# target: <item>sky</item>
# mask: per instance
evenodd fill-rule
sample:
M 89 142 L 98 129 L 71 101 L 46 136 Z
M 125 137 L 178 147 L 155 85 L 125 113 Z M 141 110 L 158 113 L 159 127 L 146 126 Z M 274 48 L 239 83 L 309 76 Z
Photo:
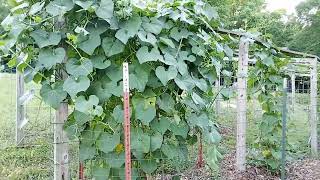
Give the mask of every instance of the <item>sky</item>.
M 266 0 L 267 4 L 267 9 L 268 11 L 272 11 L 280 9 L 284 9 L 287 10 L 287 13 L 290 14 L 295 12 L 295 7 L 301 2 L 306 1 L 304 0 Z

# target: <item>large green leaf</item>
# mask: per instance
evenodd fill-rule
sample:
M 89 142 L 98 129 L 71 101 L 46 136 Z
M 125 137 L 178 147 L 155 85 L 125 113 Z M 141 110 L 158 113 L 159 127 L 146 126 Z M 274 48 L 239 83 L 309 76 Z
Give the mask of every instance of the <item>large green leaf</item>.
M 99 100 L 97 96 L 93 95 L 91 95 L 87 100 L 84 96 L 80 96 L 76 98 L 75 103 L 75 110 L 82 112 L 88 115 L 96 115 L 100 116 L 103 112 L 103 110 L 101 106 L 98 106 Z
M 158 60 L 162 61 L 163 59 L 162 55 L 161 55 L 159 50 L 157 49 L 159 48 L 152 48 L 152 49 L 149 53 L 149 50 L 147 46 L 144 46 L 142 47 L 137 51 L 136 55 L 138 59 L 140 64 L 142 64 L 146 62 L 152 61 L 156 61 Z
M 157 168 L 157 166 L 158 168 L 157 163 L 155 159 L 143 159 L 145 160 L 140 160 L 140 164 L 142 169 L 146 174 L 150 174 L 154 172 Z
M 189 131 L 189 127 L 187 123 L 185 121 L 181 121 L 179 122 L 181 123 L 177 124 L 174 122 L 173 121 L 169 127 L 169 130 L 173 132 L 175 135 L 182 136 L 184 138 L 186 138 Z
M 152 33 L 157 35 L 160 34 L 161 31 L 164 26 L 164 22 L 160 20 L 155 17 L 150 18 L 150 19 L 146 17 L 145 16 L 142 20 L 142 26 L 146 32 Z
M 99 55 L 100 56 L 95 56 L 91 58 L 91 61 L 94 68 L 100 69 L 104 69 L 108 68 L 111 64 L 111 61 L 106 58 L 105 56 Z
M 209 120 L 208 116 L 204 113 L 199 114 L 193 113 L 191 113 L 190 116 L 188 116 L 187 120 L 189 125 L 191 126 L 189 127 L 194 127 L 196 126 L 203 129 L 203 130 L 207 128 L 208 128 L 209 124 Z
M 79 126 L 83 125 L 87 122 L 92 120 L 94 118 L 91 116 L 86 114 L 75 110 L 73 113 L 74 118 L 76 122 L 76 124 L 80 125 Z
M 43 99 L 43 101 L 50 105 L 52 108 L 57 109 L 60 107 L 60 103 L 67 97 L 67 91 L 66 93 L 63 89 L 63 82 L 59 81 L 52 84 L 53 85 L 47 84 L 45 84 L 41 87 L 40 94 Z
M 66 68 L 67 72 L 75 77 L 83 76 L 87 76 L 88 75 L 93 71 L 93 67 L 92 62 L 88 59 L 84 58 L 79 60 L 74 58 L 70 58 L 66 63 Z
M 142 22 L 140 17 L 138 16 L 133 16 L 124 23 L 121 27 L 121 29 L 120 29 L 116 32 L 115 37 L 120 40 L 123 44 L 127 44 L 129 38 L 134 37 L 138 32 L 140 28 Z
M 194 81 L 191 76 L 187 75 L 189 76 L 177 76 L 174 80 L 176 84 L 177 84 L 179 88 L 186 91 L 190 91 L 194 88 L 195 84 Z
M 29 14 L 30 15 L 34 15 L 41 11 L 43 8 L 45 4 L 45 2 L 38 2 L 34 4 L 33 4 L 30 9 Z
M 117 152 L 111 152 L 106 155 L 106 161 L 109 166 L 110 164 L 110 167 L 115 168 L 119 168 L 123 166 L 125 162 L 125 153 L 123 152 L 118 154 Z
M 140 153 L 148 153 L 150 150 L 150 136 L 149 136 L 142 131 L 143 130 L 139 128 L 137 129 L 132 129 L 131 134 L 131 149 L 132 149 Z
M 157 131 L 162 134 L 164 134 L 169 128 L 170 124 L 171 124 L 169 119 L 166 117 L 161 117 L 161 118 L 153 120 L 151 124 L 150 125 L 153 130 Z
M 92 6 L 94 2 L 90 0 L 75 0 L 74 3 L 81 7 L 85 10 L 87 10 Z
M 79 76 L 78 78 L 72 77 L 74 76 L 69 76 L 65 81 L 63 86 L 63 90 L 67 92 L 72 97 L 70 98 L 75 98 L 76 95 L 80 92 L 85 91 L 89 88 L 90 84 L 90 81 L 88 77 L 84 76 Z
M 73 8 L 74 4 L 72 0 L 53 0 L 55 1 L 51 1 L 46 7 L 46 12 L 47 12 L 52 16 L 64 15 L 65 13 L 69 11 Z
M 101 0 L 100 5 L 96 10 L 96 14 L 98 17 L 108 21 L 113 17 L 114 5 L 113 0 Z
M 178 65 L 177 64 L 177 61 L 175 57 L 168 53 L 165 53 L 164 58 L 164 59 L 159 60 L 167 65 L 174 66 Z
M 97 142 L 97 146 L 99 150 L 103 151 L 104 153 L 108 153 L 113 151 L 120 142 L 120 134 L 116 133 L 112 134 L 114 135 L 107 133 L 102 133 L 102 135 L 98 138 Z
M 118 90 L 117 87 L 117 83 L 113 81 L 111 81 L 106 77 L 104 77 L 92 83 L 91 87 L 89 89 L 90 94 L 96 95 L 99 99 L 100 103 L 103 103 L 109 99 L 114 93 L 114 91 Z
M 130 73 L 129 80 L 130 78 L 129 87 L 130 85 L 130 89 L 136 89 L 142 92 L 145 90 L 146 85 L 148 81 L 149 73 L 150 75 L 150 68 L 146 66 L 142 65 L 137 65 L 136 63 L 135 67 L 134 72 Z
M 108 37 L 104 38 L 102 42 L 102 46 L 106 56 L 109 57 L 120 53 L 124 51 L 124 47 L 123 43 L 122 43 L 117 39 L 116 39 L 113 37 Z
M 91 159 L 95 156 L 96 152 L 96 148 L 90 145 L 80 143 L 79 150 L 79 158 L 81 162 L 84 162 L 86 160 Z
M 191 34 L 187 29 L 180 29 L 177 27 L 175 27 L 171 29 L 170 33 L 170 37 L 171 37 L 177 41 L 178 43 L 181 39 L 186 38 Z
M 168 94 L 166 93 L 162 95 L 157 99 L 157 103 L 160 109 L 161 109 L 168 113 L 171 113 L 174 109 L 175 102 L 173 98 Z
M 167 71 L 163 66 L 158 66 L 155 71 L 156 75 L 165 87 L 167 85 L 168 81 L 169 81 L 177 77 L 178 73 L 177 69 L 173 66 L 170 66 Z
M 85 41 L 81 42 L 78 46 L 79 48 L 89 55 L 92 55 L 97 47 L 101 45 L 101 39 L 99 34 L 97 33 L 92 32 L 89 34 L 89 38 Z
M 41 49 L 39 53 L 37 65 L 38 68 L 41 69 L 45 68 L 46 69 L 50 69 L 57 64 L 62 63 L 65 57 L 66 53 L 64 49 L 63 48 L 59 48 L 55 49 L 54 50 L 45 48 L 46 49 Z
M 139 31 L 138 34 L 139 39 L 144 42 L 150 43 L 151 45 L 156 46 L 157 39 L 152 33 L 148 33 L 144 31 Z
M 117 122 L 122 124 L 124 120 L 124 111 L 121 105 L 116 106 L 113 110 L 113 114 L 112 112 L 113 117 Z
M 38 30 L 36 30 L 30 33 L 30 35 L 35 41 L 37 45 L 41 48 L 52 45 L 58 45 L 61 40 L 61 35 L 57 32 L 47 32 L 40 29 Z
M 163 141 L 163 137 L 161 133 L 155 133 L 154 135 L 150 136 L 150 142 L 151 140 L 150 149 L 152 151 L 156 151 L 154 150 L 160 149 Z
M 110 168 L 109 167 L 105 168 L 105 167 L 94 166 L 92 169 L 92 173 L 94 177 L 95 180 L 105 180 L 109 178 L 110 170 Z
M 132 99 L 133 106 L 135 114 L 136 119 L 140 119 L 143 124 L 147 125 L 155 118 L 156 114 L 155 104 L 152 103 L 152 100 L 156 101 L 155 97 L 146 99 L 142 97 L 136 96 L 135 95 Z

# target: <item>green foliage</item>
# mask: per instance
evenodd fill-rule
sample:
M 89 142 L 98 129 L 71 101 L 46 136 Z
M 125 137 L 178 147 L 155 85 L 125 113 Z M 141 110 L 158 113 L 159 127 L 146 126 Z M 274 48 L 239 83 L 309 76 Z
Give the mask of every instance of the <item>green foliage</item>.
M 282 120 L 282 108 L 283 82 L 284 73 L 283 68 L 287 65 L 288 61 L 284 61 L 270 53 L 264 51 L 260 51 L 255 53 L 255 57 L 259 60 L 254 67 L 251 68 L 249 77 L 248 86 L 253 92 L 257 92 L 258 100 L 261 104 L 262 110 L 263 110 L 262 121 L 258 123 L 259 130 L 259 134 L 255 142 L 255 146 L 258 151 L 254 156 L 253 161 L 259 165 L 265 166 L 272 171 L 278 171 L 280 167 L 281 154 Z
M 151 174 L 157 170 L 161 162 L 158 158 L 163 157 L 170 159 L 179 158 L 186 158 L 188 153 L 188 139 L 198 134 L 203 137 L 205 144 L 209 147 L 214 147 L 220 142 L 220 137 L 210 117 L 211 106 L 206 104 L 214 97 L 211 91 L 210 84 L 214 81 L 216 76 L 211 76 L 207 73 L 211 71 L 217 73 L 222 69 L 209 61 L 212 56 L 218 61 L 222 61 L 224 54 L 219 57 L 215 57 L 218 52 L 216 46 L 218 42 L 225 48 L 224 39 L 213 31 L 209 24 L 217 21 L 217 17 L 212 7 L 200 1 L 163 1 L 155 3 L 141 2 L 140 4 L 119 2 L 110 0 L 92 1 L 65 1 L 55 0 L 48 3 L 33 3 L 8 16 L 2 25 L 11 36 L 4 36 L 1 47 L 4 54 L 10 53 L 14 57 L 18 57 L 20 53 L 27 54 L 28 60 L 16 63 L 29 80 L 33 79 L 42 84 L 41 93 L 43 100 L 55 109 L 59 108 L 61 102 L 67 102 L 75 108 L 68 118 L 65 128 L 71 138 L 80 137 L 80 161 L 93 160 L 94 166 L 94 176 L 102 178 L 112 172 L 123 173 L 118 170 L 124 167 L 124 144 L 122 124 L 123 109 L 122 90 L 122 62 L 129 62 L 132 117 L 131 134 L 133 165 L 142 171 L 133 173 L 142 175 Z M 218 153 L 214 151 L 207 161 L 212 167 L 216 167 Z M 128 12 L 122 13 L 124 7 L 128 7 Z

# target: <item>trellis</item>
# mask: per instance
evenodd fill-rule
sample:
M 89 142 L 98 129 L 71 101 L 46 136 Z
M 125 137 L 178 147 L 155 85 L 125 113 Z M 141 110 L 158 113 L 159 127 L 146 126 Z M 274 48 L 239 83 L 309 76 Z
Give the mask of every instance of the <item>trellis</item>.
M 243 172 L 246 168 L 246 143 L 247 103 L 247 87 L 248 67 L 250 62 L 249 55 L 249 49 L 250 43 L 247 39 L 254 39 L 256 43 L 258 43 L 270 48 L 266 43 L 249 35 L 244 33 L 219 29 L 218 32 L 239 36 L 241 37 L 239 49 L 237 80 L 237 115 L 236 120 L 237 126 L 236 165 L 238 170 Z M 291 101 L 294 102 L 295 96 L 295 82 L 296 76 L 310 77 L 310 81 L 311 85 L 310 90 L 310 117 L 311 139 L 310 143 L 312 156 L 316 157 L 318 153 L 317 130 L 317 64 L 319 57 L 312 55 L 293 51 L 285 49 L 280 49 L 281 52 L 288 54 L 292 57 L 304 57 L 302 58 L 295 58 L 291 59 L 290 64 L 295 65 L 303 65 L 311 69 L 306 72 L 301 72 L 294 69 L 288 69 L 287 73 L 291 78 L 292 97 Z M 68 117 L 68 107 L 67 103 L 63 103 L 57 111 L 55 120 L 53 124 L 54 128 L 54 179 L 58 180 L 63 179 L 67 179 L 69 176 L 69 171 L 68 166 L 69 162 L 68 145 L 69 141 L 63 129 L 63 125 Z M 25 95 L 23 77 L 21 74 L 17 73 L 17 97 L 16 140 L 16 144 L 19 145 L 23 139 L 24 135 L 22 126 L 21 125 L 25 118 L 25 105 L 20 101 L 21 97 Z M 219 114 L 221 108 L 219 96 L 216 100 L 216 110 Z M 220 90 L 220 77 L 218 77 L 215 84 L 216 88 Z

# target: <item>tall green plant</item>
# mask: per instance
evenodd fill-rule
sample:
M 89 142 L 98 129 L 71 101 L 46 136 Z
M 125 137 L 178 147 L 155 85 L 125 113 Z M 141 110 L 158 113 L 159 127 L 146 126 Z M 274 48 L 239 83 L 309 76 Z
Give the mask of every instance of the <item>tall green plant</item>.
M 23 73 L 26 82 L 34 81 L 43 85 L 40 94 L 44 101 L 55 109 L 59 108 L 61 102 L 68 102 L 73 109 L 65 126 L 70 138 L 80 138 L 80 161 L 93 160 L 94 165 L 93 172 L 97 178 L 107 178 L 111 173 L 123 177 L 124 157 L 123 138 L 122 62 L 129 62 L 132 117 L 131 136 L 134 176 L 154 173 L 164 159 L 188 158 L 188 145 L 195 143 L 194 139 L 199 134 L 206 145 L 206 162 L 212 167 L 216 166 L 218 154 L 216 147 L 221 138 L 211 118 L 211 101 L 214 96 L 210 87 L 223 67 L 223 56 L 232 54 L 224 38 L 215 32 L 210 25 L 217 22 L 214 9 L 200 0 L 168 1 L 116 1 L 111 0 L 91 1 L 54 0 L 49 2 L 30 3 L 19 1 L 14 12 L 1 23 L 7 32 L 2 36 L 0 49 L 12 59 L 9 64 L 14 65 Z M 63 74 L 68 74 L 65 79 Z

